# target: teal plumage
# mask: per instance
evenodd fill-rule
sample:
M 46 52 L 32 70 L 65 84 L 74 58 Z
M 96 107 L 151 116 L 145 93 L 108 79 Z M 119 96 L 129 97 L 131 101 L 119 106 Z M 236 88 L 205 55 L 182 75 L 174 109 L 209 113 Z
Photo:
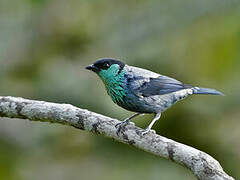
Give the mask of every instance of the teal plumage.
M 119 69 L 119 65 L 118 64 L 114 64 L 106 70 L 103 70 L 98 73 L 99 76 L 105 85 L 108 95 L 112 98 L 113 102 L 117 103 L 117 104 L 121 103 L 125 103 L 123 101 L 124 96 L 126 96 L 126 92 L 124 88 L 123 89 L 124 79 L 124 71 L 123 71 L 120 73 L 118 73 Z

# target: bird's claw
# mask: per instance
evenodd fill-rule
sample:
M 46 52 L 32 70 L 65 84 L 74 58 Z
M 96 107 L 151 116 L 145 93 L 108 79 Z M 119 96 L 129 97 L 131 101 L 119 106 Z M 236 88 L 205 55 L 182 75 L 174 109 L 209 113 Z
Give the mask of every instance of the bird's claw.
M 115 125 L 115 126 L 117 129 L 116 133 L 117 133 L 118 136 L 120 132 L 124 129 L 126 125 L 130 125 L 135 126 L 135 123 L 130 121 L 130 119 L 127 119 L 123 121 L 122 122 Z
M 126 123 L 121 122 L 119 124 L 118 122 L 115 126 L 115 128 L 117 128 L 118 130 L 119 127 L 124 125 Z
M 119 134 L 125 127 L 129 122 L 127 121 L 122 121 L 122 122 L 115 125 L 115 126 L 117 129 L 116 134 L 119 135 Z
M 156 134 L 156 131 L 152 129 L 147 129 L 141 132 L 142 137 L 143 136 L 151 132 L 151 133 Z

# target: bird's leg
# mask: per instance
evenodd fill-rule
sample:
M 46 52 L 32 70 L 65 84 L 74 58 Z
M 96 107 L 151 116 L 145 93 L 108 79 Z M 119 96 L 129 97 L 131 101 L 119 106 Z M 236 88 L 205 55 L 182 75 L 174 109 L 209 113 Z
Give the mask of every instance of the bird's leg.
M 120 123 L 116 124 L 115 126 L 117 129 L 117 133 L 118 135 L 121 130 L 121 128 L 122 128 L 128 124 L 129 122 L 130 124 L 130 120 L 142 114 L 140 113 L 134 113 L 134 114 L 124 120 Z
M 130 120 L 138 116 L 143 116 L 145 114 L 143 113 L 136 113 L 134 114 L 128 118 L 127 117 L 124 121 L 128 119 L 129 119 L 127 123 L 134 125 L 135 125 L 135 123 L 131 121 Z
M 155 134 L 155 131 L 150 129 L 152 128 L 152 127 L 157 120 L 161 117 L 161 113 L 157 113 L 154 118 L 149 125 L 142 133 L 142 135 L 144 135 L 148 133 L 149 131 L 153 131 Z
M 140 113 L 134 113 L 134 114 L 124 120 L 120 123 L 117 124 L 116 126 L 118 126 L 118 124 L 120 125 L 121 124 L 127 124 L 131 121 L 130 120 L 140 115 Z

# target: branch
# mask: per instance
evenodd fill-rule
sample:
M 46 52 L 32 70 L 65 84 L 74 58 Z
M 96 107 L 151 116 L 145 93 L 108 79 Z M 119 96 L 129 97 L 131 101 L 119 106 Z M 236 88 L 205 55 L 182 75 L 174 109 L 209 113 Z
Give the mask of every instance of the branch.
M 86 130 L 96 134 L 100 134 L 131 145 L 148 152 L 180 164 L 190 169 L 199 180 L 235 180 L 225 173 L 218 161 L 209 155 L 192 147 L 179 143 L 156 134 L 150 133 L 143 136 L 141 134 L 142 129 L 131 124 L 127 125 L 119 135 L 117 135 L 115 125 L 120 121 L 96 113 L 67 104 L 60 104 L 41 101 L 29 100 L 16 97 L 4 97 L 0 96 L 0 117 L 4 117 L 24 119 L 28 119 L 31 121 L 36 121 L 58 123 L 66 125 L 69 125 L 82 130 Z

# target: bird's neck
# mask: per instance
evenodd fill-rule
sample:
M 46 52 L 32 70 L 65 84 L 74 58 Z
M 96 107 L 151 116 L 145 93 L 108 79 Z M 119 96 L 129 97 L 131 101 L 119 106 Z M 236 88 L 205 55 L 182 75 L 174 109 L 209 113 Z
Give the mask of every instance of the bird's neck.
M 111 97 L 114 102 L 116 103 L 120 101 L 123 101 L 123 97 L 126 95 L 125 91 L 123 87 L 124 81 L 124 76 L 125 72 L 123 71 L 122 71 L 119 73 L 120 74 L 111 72 L 105 73 L 100 74 L 100 77 L 105 85 L 107 92 Z

